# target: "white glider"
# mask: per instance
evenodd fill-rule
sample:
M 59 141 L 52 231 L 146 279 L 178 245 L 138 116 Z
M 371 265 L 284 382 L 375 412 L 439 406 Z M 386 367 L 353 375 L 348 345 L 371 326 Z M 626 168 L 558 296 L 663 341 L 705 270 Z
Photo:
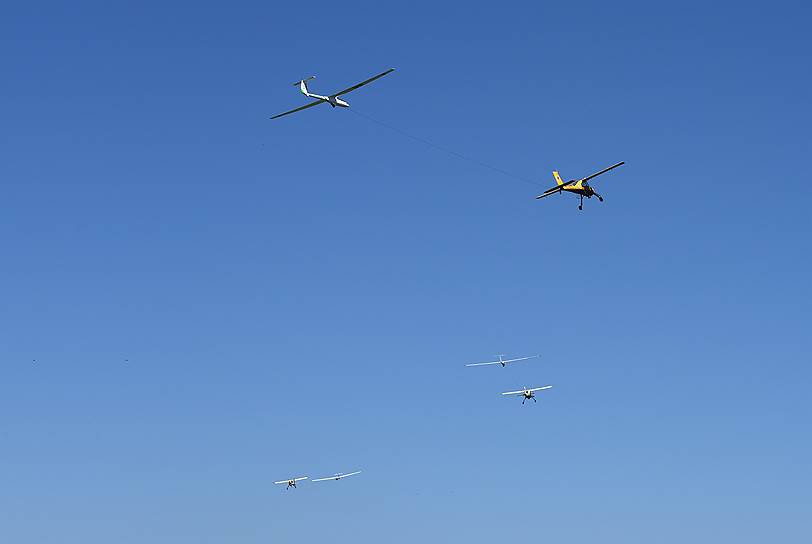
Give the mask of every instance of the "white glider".
M 333 94 L 324 96 L 311 93 L 308 89 L 307 85 L 307 81 L 314 79 L 314 75 L 292 84 L 298 86 L 303 94 L 309 98 L 315 98 L 316 100 L 305 105 L 283 113 L 270 117 L 274 119 L 296 112 L 324 103 L 328 103 L 333 107 L 349 107 L 348 103 L 339 97 L 361 87 L 394 71 L 394 69 L 390 69 L 364 81 Z
M 275 480 L 274 484 L 287 484 L 286 490 L 290 488 L 297 488 L 297 482 L 309 479 L 306 475 L 303 477 L 294 478 L 286 480 L 276 481 Z
M 475 363 L 464 365 L 467 367 L 472 367 L 490 365 L 501 364 L 503 368 L 509 363 L 526 360 L 534 358 L 540 357 L 540 355 L 536 355 L 506 360 L 503 359 L 503 355 L 498 355 L 499 360 L 495 361 Z
M 349 473 L 338 473 L 332 476 L 310 480 L 313 482 L 318 482 L 332 480 L 338 480 L 354 475 L 361 474 L 361 470 Z
M 526 400 L 532 399 L 536 402 L 535 396 L 535 392 L 552 388 L 552 384 L 540 387 L 534 388 L 526 388 L 522 390 L 516 391 L 503 392 L 502 395 L 516 395 L 520 394 L 524 397 L 521 404 L 524 404 Z

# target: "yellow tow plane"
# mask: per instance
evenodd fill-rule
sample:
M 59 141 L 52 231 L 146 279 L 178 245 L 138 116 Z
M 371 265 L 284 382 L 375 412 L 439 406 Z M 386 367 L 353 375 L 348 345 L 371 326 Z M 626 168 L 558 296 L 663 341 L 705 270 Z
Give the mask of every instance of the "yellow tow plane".
M 584 197 L 590 198 L 594 195 L 603 203 L 603 197 L 599 194 L 589 185 L 588 180 L 596 177 L 624 164 L 626 162 L 620 162 L 579 180 L 571 180 L 564 182 L 561 178 L 558 171 L 553 171 L 553 175 L 556 181 L 557 185 L 547 190 L 542 194 L 536 197 L 537 200 L 548 196 L 566 191 L 580 196 L 579 210 L 583 210 L 583 201 Z

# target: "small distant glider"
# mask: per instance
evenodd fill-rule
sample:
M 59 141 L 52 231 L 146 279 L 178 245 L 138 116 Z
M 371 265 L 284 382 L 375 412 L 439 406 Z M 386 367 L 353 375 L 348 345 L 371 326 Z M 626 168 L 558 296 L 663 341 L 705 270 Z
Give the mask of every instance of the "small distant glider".
M 510 363 L 526 360 L 534 358 L 540 357 L 540 355 L 535 355 L 531 356 L 512 359 L 507 360 L 503 359 L 503 355 L 498 355 L 499 359 L 498 361 L 485 362 L 466 364 L 465 367 L 471 367 L 500 364 L 503 367 Z
M 338 480 L 354 475 L 361 474 L 361 470 L 349 473 L 338 473 L 332 476 L 310 480 L 313 482 L 318 482 L 332 480 Z
M 598 198 L 600 202 L 603 202 L 603 197 L 599 194 L 588 184 L 588 180 L 596 177 L 624 164 L 626 162 L 620 162 L 579 180 L 570 180 L 564 183 L 561 178 L 558 171 L 552 171 L 557 185 L 547 190 L 542 194 L 536 197 L 537 200 L 564 191 L 576 194 L 580 196 L 579 210 L 583 210 L 583 201 L 584 197 L 590 198 L 594 195 Z
M 524 397 L 521 404 L 525 404 L 525 401 L 531 399 L 535 402 L 537 402 L 535 398 L 535 392 L 543 390 L 550 389 L 553 385 L 546 385 L 546 386 L 521 390 L 517 391 L 504 392 L 502 395 L 516 395 L 520 394 Z
M 310 93 L 307 86 L 307 81 L 315 79 L 314 75 L 292 84 L 299 87 L 301 92 L 307 97 L 317 99 L 305 105 L 283 113 L 270 117 L 274 119 L 296 112 L 324 103 L 328 103 L 333 107 L 349 107 L 348 103 L 339 97 L 361 87 L 394 71 L 394 69 L 390 69 L 364 81 L 333 94 L 324 96 Z
M 287 480 L 275 481 L 274 484 L 287 484 L 286 490 L 292 488 L 297 488 L 297 482 L 309 479 L 306 476 L 304 477 L 293 478 Z

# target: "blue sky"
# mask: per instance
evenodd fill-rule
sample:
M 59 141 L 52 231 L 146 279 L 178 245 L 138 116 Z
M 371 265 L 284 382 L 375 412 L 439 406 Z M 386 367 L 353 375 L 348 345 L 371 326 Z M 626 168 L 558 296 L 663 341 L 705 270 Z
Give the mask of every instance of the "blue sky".
M 2 299 L 0 310 L 0 540 L 19 543 L 250 543 L 329 539 L 336 542 L 490 541 L 523 537 L 560 542 L 806 542 L 812 528 L 809 323 L 809 241 L 810 9 L 798 3 L 731 4 L 572 3 L 536 4 L 342 3 L 19 3 L 5 5 L 0 20 L 0 95 Z M 536 188 L 404 137 L 345 110 L 320 107 L 272 122 L 268 116 L 305 103 L 290 83 L 313 73 L 316 93 L 339 89 L 392 66 L 397 72 L 347 97 L 356 110 L 419 137 L 538 182 Z M 552 182 L 551 169 L 575 178 L 621 160 L 628 164 L 594 182 L 606 202 L 532 198 Z M 291 475 L 319 476 L 362 468 L 360 477 L 284 491 L 270 482 Z M 497 354 L 542 354 L 541 359 L 505 369 L 462 367 Z M 549 383 L 555 387 L 528 408 L 498 392 Z

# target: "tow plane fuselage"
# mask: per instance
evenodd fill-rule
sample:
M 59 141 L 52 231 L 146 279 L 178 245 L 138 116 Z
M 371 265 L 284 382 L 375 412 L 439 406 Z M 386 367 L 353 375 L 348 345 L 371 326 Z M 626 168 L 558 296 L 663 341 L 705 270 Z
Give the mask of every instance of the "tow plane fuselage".
M 586 180 L 571 180 L 565 184 L 561 179 L 558 172 L 554 171 L 553 173 L 560 190 L 566 191 L 586 197 L 590 199 L 593 195 L 598 197 L 602 201 L 603 201 L 602 197 L 597 193 L 594 190 Z

